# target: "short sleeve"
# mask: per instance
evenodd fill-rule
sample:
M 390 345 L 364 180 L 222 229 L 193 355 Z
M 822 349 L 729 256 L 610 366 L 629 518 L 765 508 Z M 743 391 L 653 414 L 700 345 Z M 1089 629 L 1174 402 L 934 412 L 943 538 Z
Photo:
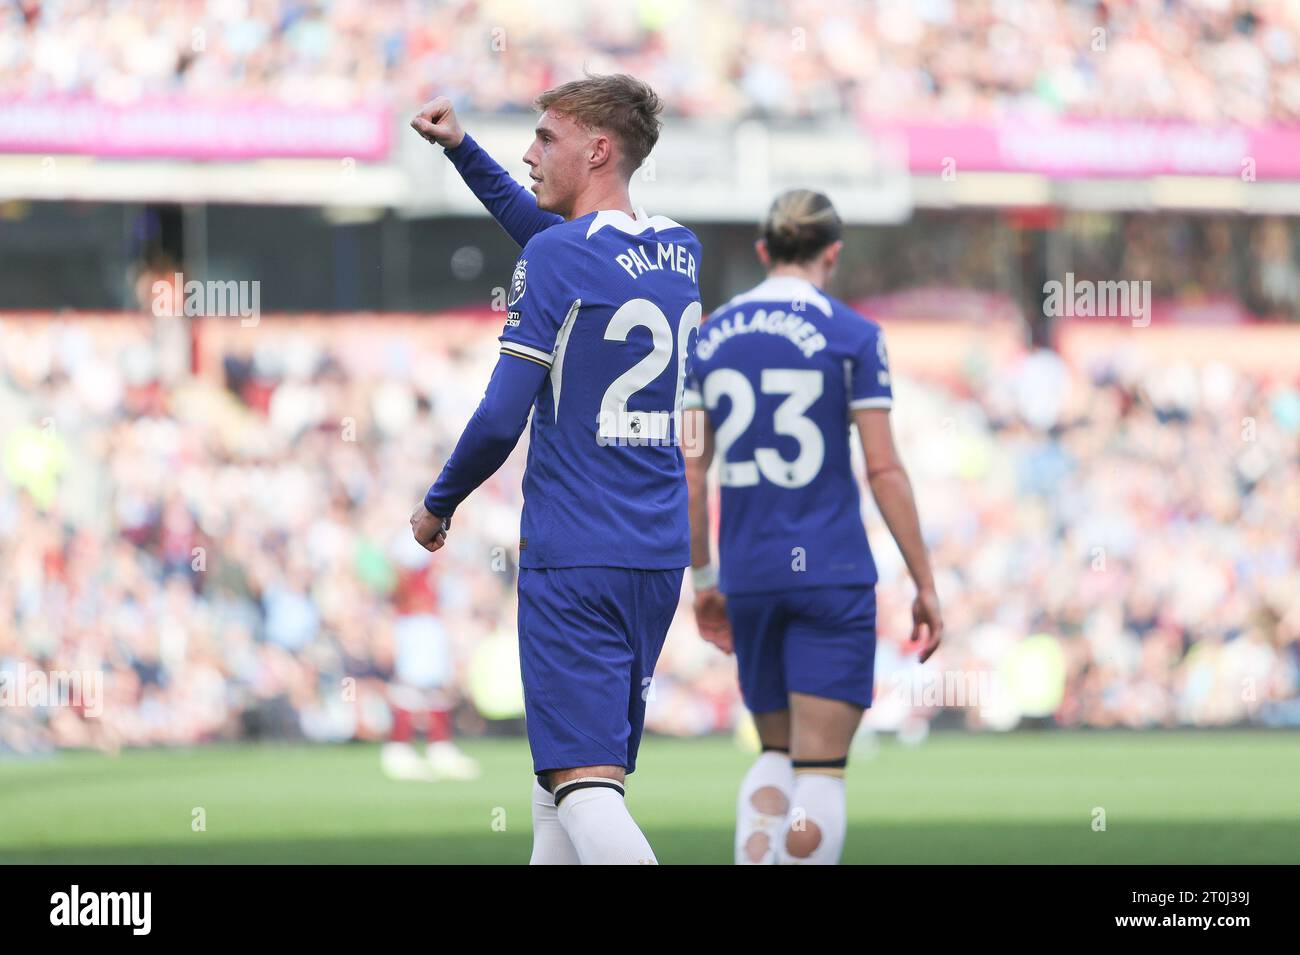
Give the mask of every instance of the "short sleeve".
M 697 352 L 709 323 L 723 309 L 719 309 L 706 317 L 699 327 L 694 338 L 694 344 L 686 362 L 682 406 L 685 409 L 703 408 L 703 370 Z
M 698 372 L 698 361 L 693 350 L 686 360 L 682 405 L 683 409 L 695 409 L 703 407 L 702 390 Z M 698 344 L 698 335 L 696 340 Z
M 507 293 L 507 319 L 500 340 L 502 353 L 548 366 L 552 363 L 562 331 L 571 321 L 581 303 L 568 277 L 572 272 L 572 265 L 563 262 L 565 245 L 545 232 L 528 242 L 515 266 Z
M 851 410 L 870 409 L 888 409 L 892 407 L 892 387 L 887 353 L 882 331 L 875 323 L 867 322 L 868 329 L 852 360 L 852 370 L 850 382 L 850 406 Z

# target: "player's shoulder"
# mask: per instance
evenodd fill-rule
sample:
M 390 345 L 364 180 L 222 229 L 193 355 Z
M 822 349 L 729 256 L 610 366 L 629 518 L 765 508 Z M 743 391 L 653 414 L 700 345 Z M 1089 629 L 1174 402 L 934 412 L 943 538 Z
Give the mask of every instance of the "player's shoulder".
M 701 322 L 702 326 L 711 322 L 715 323 L 731 314 L 744 303 L 738 300 L 741 296 L 733 296 L 732 298 L 715 307 L 713 310 L 704 315 Z
M 874 318 L 841 300 L 829 295 L 825 296 L 832 309 L 832 316 L 836 325 L 842 327 L 849 336 L 856 339 L 872 340 L 882 336 L 881 326 Z
M 651 229 L 663 239 L 680 243 L 688 243 L 693 245 L 698 249 L 702 247 L 700 240 L 690 228 L 664 215 L 655 215 L 645 218 Z
M 522 254 L 523 258 L 561 254 L 567 250 L 571 250 L 582 245 L 585 231 L 581 224 L 582 220 L 570 220 L 557 223 L 533 235 L 524 246 Z

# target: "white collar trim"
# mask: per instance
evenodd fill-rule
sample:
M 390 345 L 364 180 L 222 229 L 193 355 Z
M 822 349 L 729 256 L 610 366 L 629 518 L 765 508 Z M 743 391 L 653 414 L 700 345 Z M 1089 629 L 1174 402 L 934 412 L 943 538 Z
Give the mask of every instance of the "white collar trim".
M 833 309 L 829 301 L 810 281 L 794 276 L 771 276 L 751 290 L 736 296 L 727 303 L 727 307 L 753 301 L 799 301 L 812 303 L 829 318 L 833 315 Z
M 602 210 L 597 212 L 590 225 L 586 237 L 588 238 L 607 226 L 611 227 L 630 235 L 639 235 L 650 229 L 656 232 L 674 228 L 681 228 L 680 224 L 664 216 L 647 216 L 643 208 L 635 207 L 635 219 L 620 210 Z

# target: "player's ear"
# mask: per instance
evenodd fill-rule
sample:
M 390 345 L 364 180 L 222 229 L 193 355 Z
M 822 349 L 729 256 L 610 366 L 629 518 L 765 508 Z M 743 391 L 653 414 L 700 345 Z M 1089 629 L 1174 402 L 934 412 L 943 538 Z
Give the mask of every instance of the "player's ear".
M 589 148 L 589 161 L 592 168 L 597 168 L 604 165 L 614 159 L 612 142 L 608 135 L 598 133 L 591 141 Z
M 828 276 L 833 272 L 837 265 L 839 257 L 843 247 L 843 240 L 837 240 L 829 245 L 822 254 Z
M 760 238 L 755 243 L 755 251 L 757 257 L 764 269 L 769 269 L 771 266 L 771 258 L 765 240 Z

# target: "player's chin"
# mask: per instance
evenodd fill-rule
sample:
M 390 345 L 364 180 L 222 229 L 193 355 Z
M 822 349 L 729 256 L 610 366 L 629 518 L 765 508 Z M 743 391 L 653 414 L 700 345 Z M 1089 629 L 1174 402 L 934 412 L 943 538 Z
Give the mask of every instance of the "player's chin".
M 538 182 L 533 185 L 532 190 L 536 198 L 538 208 L 543 211 L 550 212 L 557 212 L 557 205 L 543 183 Z

